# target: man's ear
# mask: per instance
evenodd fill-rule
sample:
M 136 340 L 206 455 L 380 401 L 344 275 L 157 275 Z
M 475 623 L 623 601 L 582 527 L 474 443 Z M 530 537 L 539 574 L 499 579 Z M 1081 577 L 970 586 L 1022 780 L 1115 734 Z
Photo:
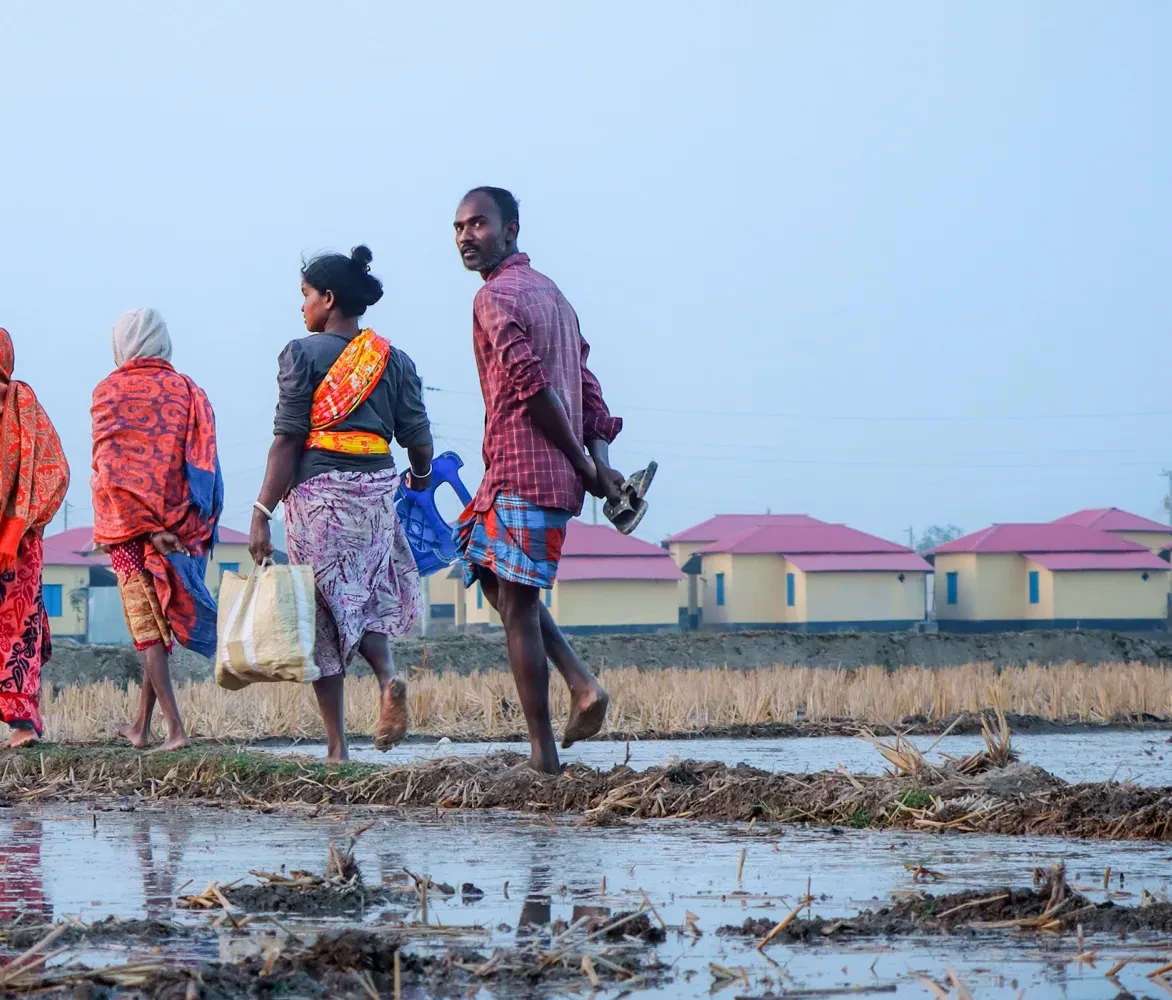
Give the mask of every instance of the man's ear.
M 514 244 L 517 242 L 519 234 L 519 221 L 513 220 L 506 226 L 506 234 L 509 241 Z

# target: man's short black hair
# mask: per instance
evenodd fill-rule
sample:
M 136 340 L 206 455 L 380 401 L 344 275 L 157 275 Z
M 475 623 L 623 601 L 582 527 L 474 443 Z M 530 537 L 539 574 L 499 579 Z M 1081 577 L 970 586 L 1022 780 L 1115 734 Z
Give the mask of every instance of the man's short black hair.
M 481 186 L 468 191 L 465 197 L 477 194 L 482 194 L 491 198 L 497 207 L 502 219 L 502 225 L 507 227 L 512 222 L 519 222 L 519 205 L 517 200 L 511 192 L 502 188 L 490 186 Z

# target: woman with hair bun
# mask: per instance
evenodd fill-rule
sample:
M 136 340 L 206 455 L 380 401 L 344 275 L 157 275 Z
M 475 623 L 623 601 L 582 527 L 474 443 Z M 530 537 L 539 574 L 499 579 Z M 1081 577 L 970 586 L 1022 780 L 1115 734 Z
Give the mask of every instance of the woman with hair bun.
M 302 311 L 308 336 L 291 341 L 280 354 L 274 437 L 260 494 L 254 506 L 249 551 L 257 562 L 273 554 L 269 521 L 278 502 L 284 500 L 289 561 L 314 567 L 317 605 L 315 661 L 322 677 L 313 684 L 327 733 L 328 761 L 346 761 L 343 691 L 345 669 L 358 650 L 372 667 L 382 692 L 374 746 L 384 751 L 403 739 L 408 725 L 405 682 L 396 676 L 387 638 L 407 633 L 420 615 L 419 575 L 393 501 L 400 480 L 389 448 L 392 438 L 408 452 L 412 490 L 429 487 L 433 447 L 420 379 L 410 358 L 370 329 L 361 327 L 359 318 L 383 296 L 382 283 L 370 273 L 372 251 L 360 245 L 350 255 L 323 253 L 304 265 L 301 272 Z

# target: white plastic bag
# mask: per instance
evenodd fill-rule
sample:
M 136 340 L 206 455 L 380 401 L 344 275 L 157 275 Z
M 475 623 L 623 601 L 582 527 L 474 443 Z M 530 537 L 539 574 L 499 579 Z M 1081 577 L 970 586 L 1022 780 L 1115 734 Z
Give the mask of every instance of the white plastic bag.
M 320 672 L 314 662 L 315 626 L 315 593 L 312 566 L 274 564 L 257 565 L 247 579 L 229 571 L 223 574 L 219 596 L 218 635 L 215 677 L 219 686 L 229 690 L 238 690 L 254 682 L 290 681 L 304 683 L 319 680 Z

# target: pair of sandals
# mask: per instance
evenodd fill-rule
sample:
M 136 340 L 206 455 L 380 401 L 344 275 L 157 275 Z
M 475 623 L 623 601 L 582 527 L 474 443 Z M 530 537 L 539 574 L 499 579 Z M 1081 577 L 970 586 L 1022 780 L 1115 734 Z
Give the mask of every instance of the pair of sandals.
M 604 514 L 617 530 L 624 535 L 629 535 L 634 531 L 646 513 L 648 505 L 644 498 L 657 471 L 657 463 L 653 460 L 647 467 L 627 477 L 620 489 L 620 499 L 616 502 L 607 501 L 603 509 Z

